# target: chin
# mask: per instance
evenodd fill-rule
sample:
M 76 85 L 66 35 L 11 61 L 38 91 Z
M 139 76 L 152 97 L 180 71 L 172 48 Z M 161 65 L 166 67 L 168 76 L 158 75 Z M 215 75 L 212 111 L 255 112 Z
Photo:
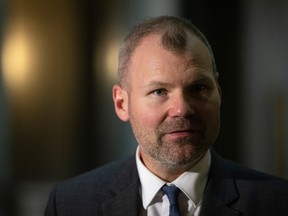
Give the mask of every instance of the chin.
M 178 152 L 176 151 L 171 155 L 172 156 L 170 159 L 170 163 L 175 165 L 176 166 L 189 166 L 194 165 L 204 156 L 208 149 L 208 148 L 195 149 L 193 146 L 187 146 L 187 147 L 183 149 L 184 148 L 179 149 Z
M 172 155 L 169 157 L 167 157 L 167 156 L 161 159 L 160 157 L 160 160 L 161 164 L 166 167 L 172 169 L 182 169 L 188 167 L 190 167 L 197 163 L 201 158 L 193 154 L 194 155 L 188 155 L 190 156 L 184 155 L 177 155 L 173 154 L 173 157 L 171 157 Z

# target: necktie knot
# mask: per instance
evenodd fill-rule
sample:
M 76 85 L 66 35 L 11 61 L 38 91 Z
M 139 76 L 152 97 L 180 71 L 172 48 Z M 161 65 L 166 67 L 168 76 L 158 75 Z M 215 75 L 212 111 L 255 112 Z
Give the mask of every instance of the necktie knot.
M 162 187 L 162 191 L 166 194 L 169 200 L 169 203 L 172 204 L 176 204 L 178 203 L 178 199 L 179 193 L 180 192 L 179 188 L 173 185 L 170 186 L 166 185 Z
M 173 185 L 170 186 L 166 185 L 162 187 L 162 191 L 167 195 L 170 205 L 170 216 L 179 216 L 180 214 L 178 203 L 178 198 L 180 190 L 179 188 Z

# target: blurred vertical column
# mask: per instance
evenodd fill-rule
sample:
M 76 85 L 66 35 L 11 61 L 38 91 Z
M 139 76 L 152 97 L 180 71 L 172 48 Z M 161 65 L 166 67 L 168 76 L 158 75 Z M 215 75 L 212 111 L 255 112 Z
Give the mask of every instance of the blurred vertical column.
M 245 2 L 245 15 L 243 21 L 243 36 L 244 40 L 243 47 L 243 79 L 242 105 L 243 115 L 241 121 L 243 134 L 242 139 L 243 142 L 241 160 L 246 164 L 256 169 L 286 178 L 288 178 L 288 87 L 288 30 L 287 26 L 288 22 L 288 2 L 285 0 L 274 1 L 264 0 L 251 0 Z
M 12 214 L 12 199 L 11 192 L 12 188 L 10 183 L 11 181 L 11 159 L 10 148 L 11 146 L 9 142 L 9 134 L 10 134 L 8 121 L 9 122 L 7 103 L 7 97 L 4 85 L 2 67 L 0 69 L 0 216 L 7 216 Z M 4 1 L 0 1 L 0 50 L 2 50 L 2 39 L 3 28 L 5 16 L 6 1 L 2 0 Z M 2 57 L 2 51 L 0 55 Z
M 54 182 L 74 175 L 83 169 L 82 152 L 82 145 L 86 145 L 86 131 L 89 126 L 88 111 L 89 104 L 86 89 L 90 89 L 88 79 L 91 62 L 89 48 L 90 41 L 87 42 L 87 25 L 84 13 L 87 1 L 83 1 L 79 6 L 79 1 L 63 0 L 37 1 L 30 0 L 7 0 L 5 27 L 3 32 L 2 61 L 1 67 L 6 96 L 9 109 L 9 127 L 11 135 L 9 142 L 9 160 L 11 160 L 12 183 L 13 189 L 8 192 L 15 197 L 15 203 L 12 207 L 16 215 L 26 216 L 34 216 L 43 215 L 43 209 L 46 203 L 49 191 Z M 1 162 L 1 172 L 7 170 L 8 163 Z M 3 97 L 1 95 L 1 118 L 5 110 L 2 106 Z M 0 154 L 6 154 L 1 159 L 8 157 L 7 150 L 3 149 Z M 5 147 L 1 140 L 1 149 Z

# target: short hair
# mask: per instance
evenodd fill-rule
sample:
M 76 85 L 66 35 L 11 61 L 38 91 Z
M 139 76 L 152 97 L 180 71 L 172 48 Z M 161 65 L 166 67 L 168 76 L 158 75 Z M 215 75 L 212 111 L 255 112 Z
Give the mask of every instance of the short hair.
M 204 35 L 197 27 L 193 25 L 191 21 L 183 18 L 168 16 L 160 16 L 147 19 L 133 27 L 125 38 L 122 42 L 119 50 L 118 73 L 119 84 L 124 87 L 127 85 L 127 81 L 129 73 L 128 69 L 131 58 L 135 50 L 139 45 L 143 38 L 149 35 L 154 34 L 161 34 L 161 41 L 162 45 L 165 49 L 173 51 L 177 53 L 181 53 L 186 49 L 188 41 L 188 37 L 187 32 L 191 32 L 201 40 L 205 45 L 208 49 L 210 53 L 212 64 L 212 73 L 216 76 L 217 72 L 216 65 L 212 49 L 208 41 Z

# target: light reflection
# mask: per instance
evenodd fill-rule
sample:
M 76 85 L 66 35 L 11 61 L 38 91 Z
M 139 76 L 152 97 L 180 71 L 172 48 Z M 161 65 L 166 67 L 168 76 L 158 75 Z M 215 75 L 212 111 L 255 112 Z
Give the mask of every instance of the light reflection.
M 3 77 L 6 85 L 10 88 L 21 90 L 27 86 L 31 78 L 33 66 L 36 59 L 33 50 L 33 36 L 29 28 L 25 23 L 21 22 L 17 22 L 15 23 L 11 23 L 6 30 L 4 30 L 3 48 L 2 55 L 2 65 Z
M 118 62 L 118 52 L 119 44 L 119 40 L 118 38 L 116 39 L 111 39 L 107 44 L 105 59 L 105 70 L 110 81 L 115 82 L 116 78 L 117 78 Z

